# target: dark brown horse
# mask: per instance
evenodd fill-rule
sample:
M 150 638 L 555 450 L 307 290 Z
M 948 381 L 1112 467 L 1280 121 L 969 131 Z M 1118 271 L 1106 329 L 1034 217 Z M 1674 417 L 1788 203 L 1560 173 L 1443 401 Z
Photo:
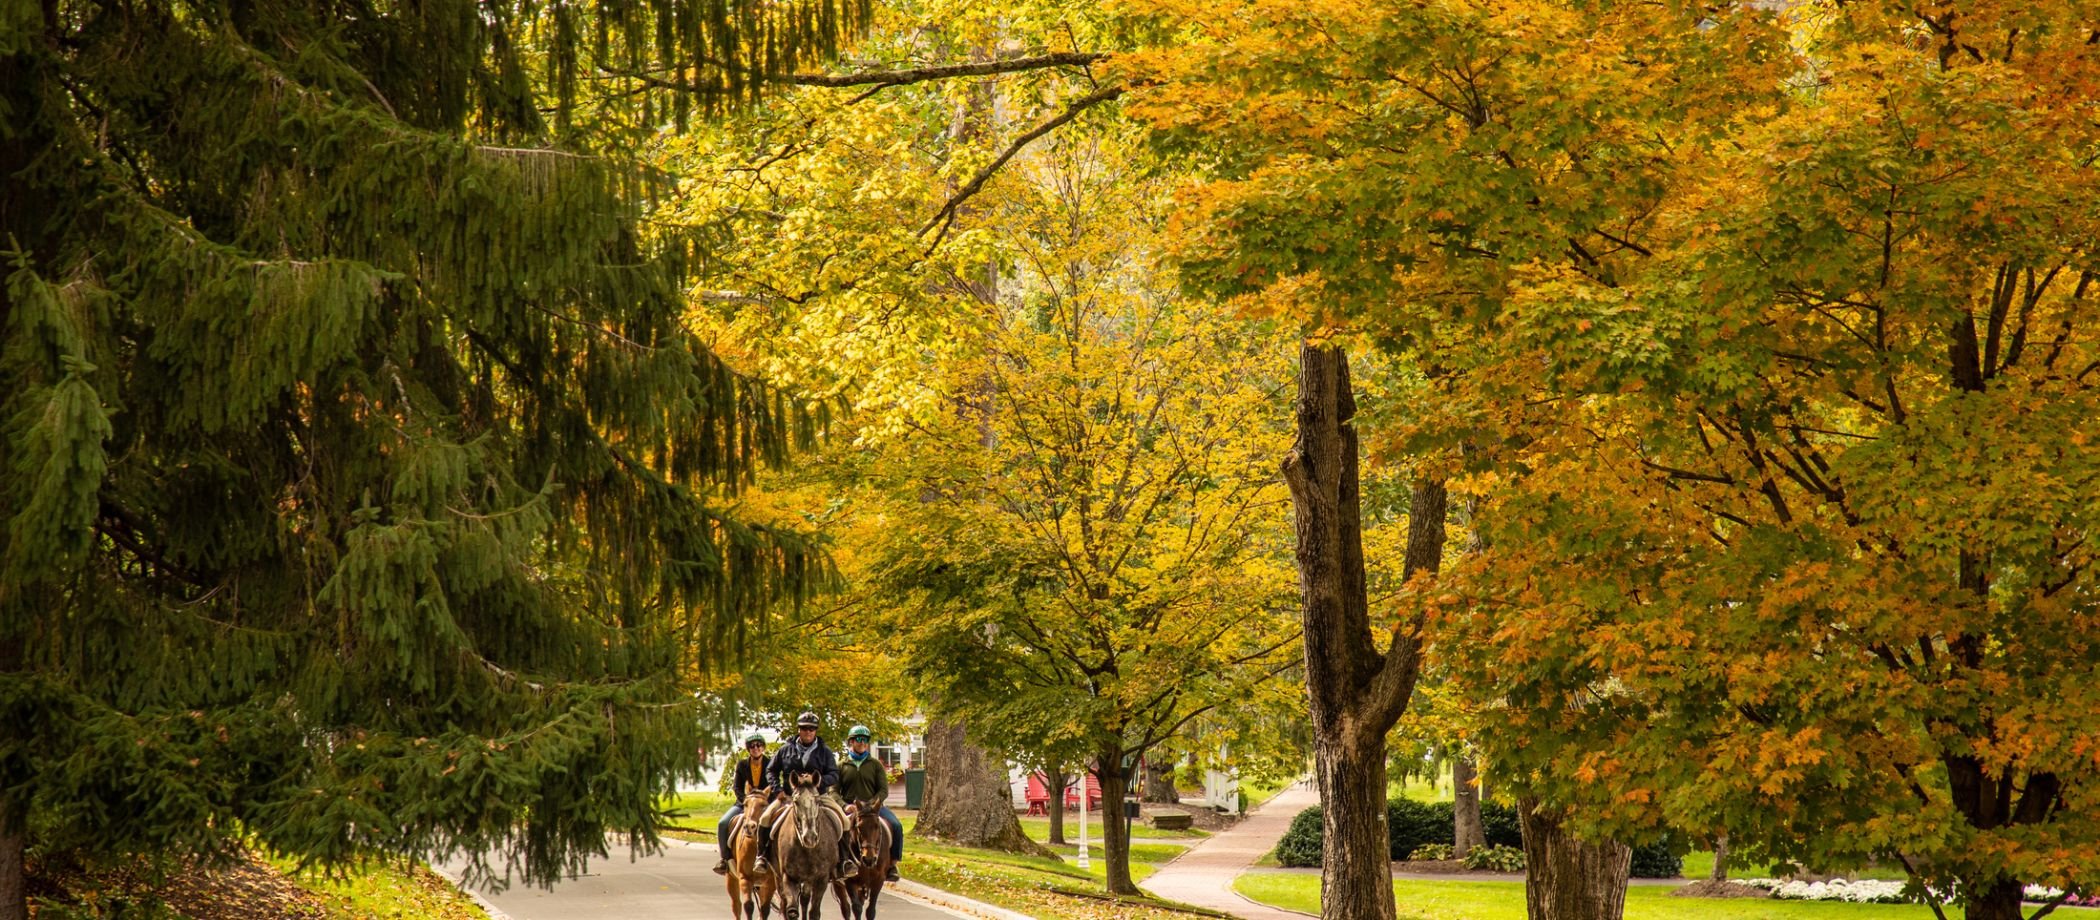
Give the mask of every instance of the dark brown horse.
M 760 816 L 767 803 L 766 793 L 754 792 L 748 799 L 738 823 L 731 831 L 730 851 L 732 855 L 730 871 L 727 876 L 727 888 L 732 904 L 732 917 L 736 920 L 766 920 L 770 917 L 776 882 L 773 874 L 755 875 L 752 869 L 758 854 L 757 833 Z
M 849 820 L 847 834 L 860 868 L 857 872 L 834 882 L 833 886 L 844 920 L 875 920 L 877 900 L 891 866 L 891 846 L 890 829 L 879 815 L 880 801 L 869 800 L 857 803 L 848 810 Z

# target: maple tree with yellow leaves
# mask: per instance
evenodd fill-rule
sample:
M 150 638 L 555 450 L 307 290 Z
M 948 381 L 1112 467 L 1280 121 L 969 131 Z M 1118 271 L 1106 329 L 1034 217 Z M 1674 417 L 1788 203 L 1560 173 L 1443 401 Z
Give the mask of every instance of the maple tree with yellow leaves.
M 1727 834 L 1737 846 L 1823 870 L 1878 860 L 1907 866 L 1932 898 L 1952 895 L 1971 920 L 2019 918 L 2022 882 L 2076 888 L 2100 875 L 2100 723 L 2095 723 L 2092 510 L 2100 464 L 2089 444 L 2100 355 L 2092 346 L 2099 34 L 2084 4 L 1975 2 L 1633 3 L 1440 2 L 1403 5 L 1251 1 L 1177 13 L 1192 39 L 1141 62 L 1158 86 L 1138 100 L 1168 138 L 1213 152 L 1218 172 L 1189 197 L 1184 269 L 1208 287 L 1371 338 L 1424 369 L 1413 412 L 1381 434 L 1478 500 L 1487 547 L 1414 596 L 1433 634 L 1509 726 L 1486 740 L 1531 789 L 1592 833 L 1638 838 L 1666 825 Z

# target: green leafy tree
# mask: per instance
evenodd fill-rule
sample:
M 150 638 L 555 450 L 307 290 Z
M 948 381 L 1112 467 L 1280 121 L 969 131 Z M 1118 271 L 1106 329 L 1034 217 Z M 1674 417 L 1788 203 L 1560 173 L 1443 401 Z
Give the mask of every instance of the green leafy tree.
M 1289 576 L 1281 561 L 1283 493 L 1270 466 L 1281 445 L 1282 348 L 1260 329 L 1175 293 L 1172 277 L 1151 262 L 1164 226 L 1158 180 L 1143 181 L 1128 130 L 1112 124 L 1058 138 L 1027 168 L 1031 181 L 1009 189 L 990 239 L 1011 255 L 998 312 L 986 318 L 979 358 L 943 369 L 933 382 L 945 410 L 925 420 L 886 473 L 896 492 L 888 581 L 910 591 L 903 612 L 913 670 L 995 750 L 1068 749 L 1087 759 L 1108 802 L 1121 801 L 1126 767 L 1211 709 L 1233 703 L 1296 656 L 1287 617 Z M 1110 820 L 1105 831 L 1111 892 L 1133 893 L 1124 827 Z
M 765 611 L 821 582 L 825 565 L 791 532 L 740 524 L 719 501 L 813 432 L 812 419 L 779 393 L 734 371 L 684 331 L 682 288 L 694 241 L 641 229 L 651 179 L 625 152 L 635 133 L 752 95 L 772 75 L 829 52 L 865 13 L 858 4 L 189 2 L 48 2 L 0 6 L 0 443 L 0 919 L 24 916 L 21 859 L 222 858 L 249 840 L 309 862 L 338 865 L 368 856 L 468 852 L 483 873 L 496 849 L 535 881 L 575 868 L 617 829 L 652 845 L 657 795 L 690 762 L 697 719 L 680 674 L 693 649 L 731 650 Z M 681 68 L 679 88 L 601 74 L 637 60 Z

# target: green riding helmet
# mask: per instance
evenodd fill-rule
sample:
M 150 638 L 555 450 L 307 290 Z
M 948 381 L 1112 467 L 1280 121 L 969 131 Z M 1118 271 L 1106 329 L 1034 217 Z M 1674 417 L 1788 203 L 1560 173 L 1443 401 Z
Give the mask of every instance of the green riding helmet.
M 743 740 L 743 745 L 748 746 L 755 743 L 762 745 L 765 743 L 763 736 L 757 733 L 753 733 L 746 736 Z
M 857 740 L 868 741 L 872 741 L 872 735 L 870 730 L 866 726 L 858 725 L 854 725 L 849 731 L 847 736 L 849 741 Z

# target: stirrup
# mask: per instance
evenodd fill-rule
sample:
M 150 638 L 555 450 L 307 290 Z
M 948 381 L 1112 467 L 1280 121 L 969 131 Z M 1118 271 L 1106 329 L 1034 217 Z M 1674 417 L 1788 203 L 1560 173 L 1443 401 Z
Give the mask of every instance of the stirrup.
M 713 868 L 715 874 L 726 876 L 729 872 L 729 862 L 725 859 L 718 862 Z
M 765 857 L 761 856 L 755 859 L 752 871 L 752 876 L 764 876 L 772 874 L 772 869 Z
M 885 881 L 890 882 L 897 882 L 902 880 L 896 866 L 893 862 L 888 868 L 885 874 Z

